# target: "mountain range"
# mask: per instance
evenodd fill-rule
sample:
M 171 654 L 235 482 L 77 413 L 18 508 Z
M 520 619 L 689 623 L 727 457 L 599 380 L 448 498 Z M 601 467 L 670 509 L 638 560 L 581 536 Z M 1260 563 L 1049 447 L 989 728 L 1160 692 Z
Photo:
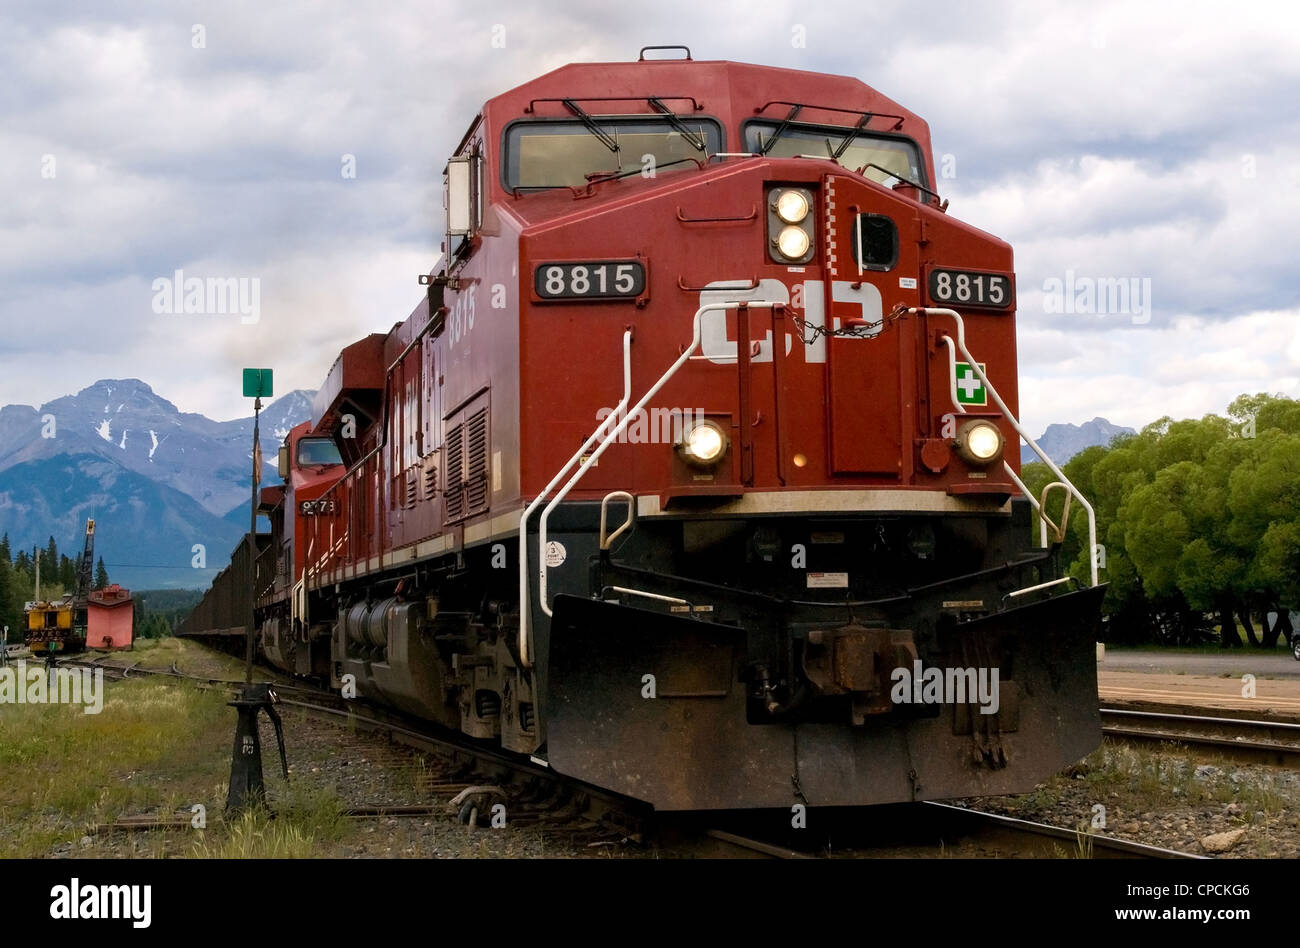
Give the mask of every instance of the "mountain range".
M 102 556 L 112 580 L 134 588 L 200 587 L 208 585 L 248 527 L 253 417 L 217 422 L 195 413 L 184 413 L 139 379 L 101 380 L 73 395 L 56 399 L 38 408 L 13 404 L 0 409 L 0 532 L 8 532 L 13 550 L 45 545 L 51 535 L 64 553 L 79 553 L 87 517 L 96 519 L 96 556 Z M 295 390 L 269 403 L 260 418 L 264 483 L 278 481 L 275 454 L 290 427 L 310 418 L 312 391 Z M 194 568 L 196 544 L 202 544 L 204 568 Z
M 1057 465 L 1063 465 L 1078 453 L 1091 446 L 1108 446 L 1115 437 L 1124 434 L 1136 434 L 1134 429 L 1115 425 L 1103 418 L 1097 417 L 1081 425 L 1069 424 L 1051 424 L 1036 442 Z M 1029 447 L 1021 445 L 1021 464 L 1039 461 L 1038 457 Z

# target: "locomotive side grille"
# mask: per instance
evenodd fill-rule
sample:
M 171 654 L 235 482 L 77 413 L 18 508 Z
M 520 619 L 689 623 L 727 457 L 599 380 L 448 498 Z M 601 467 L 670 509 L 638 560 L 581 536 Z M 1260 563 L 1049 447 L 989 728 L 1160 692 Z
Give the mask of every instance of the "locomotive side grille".
M 431 500 L 436 496 L 437 489 L 439 470 L 435 464 L 427 463 L 424 472 L 424 496 L 426 500 Z
M 447 457 L 445 493 L 447 508 L 447 519 L 452 521 L 466 516 L 465 497 L 461 481 L 464 462 L 464 425 L 456 425 L 448 433 L 446 440 Z
M 452 416 L 457 421 L 448 427 L 443 447 L 444 491 L 446 498 L 446 518 L 449 523 L 487 511 L 489 504 L 489 410 L 486 393 L 475 400 L 466 408 Z
M 411 470 L 406 474 L 405 493 L 405 507 L 412 508 L 415 506 L 418 499 L 419 490 L 418 477 L 415 471 Z
M 482 408 L 471 417 L 466 424 L 468 431 L 468 446 L 465 483 L 467 514 L 477 513 L 487 509 L 488 503 L 488 445 L 487 431 L 488 427 L 487 408 Z

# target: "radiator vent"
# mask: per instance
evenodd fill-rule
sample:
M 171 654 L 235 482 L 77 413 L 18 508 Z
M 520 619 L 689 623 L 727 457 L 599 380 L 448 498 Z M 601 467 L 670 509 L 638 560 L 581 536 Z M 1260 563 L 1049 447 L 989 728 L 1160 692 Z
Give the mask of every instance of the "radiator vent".
M 489 456 L 488 409 L 486 405 L 466 416 L 464 420 L 450 429 L 445 440 L 446 460 L 446 488 L 447 518 L 449 522 L 463 519 L 486 511 L 489 506 Z
M 464 424 L 458 424 L 449 431 L 445 443 L 447 458 L 446 470 L 447 480 L 445 492 L 447 507 L 447 519 L 452 522 L 466 516 L 463 483 L 464 451 Z

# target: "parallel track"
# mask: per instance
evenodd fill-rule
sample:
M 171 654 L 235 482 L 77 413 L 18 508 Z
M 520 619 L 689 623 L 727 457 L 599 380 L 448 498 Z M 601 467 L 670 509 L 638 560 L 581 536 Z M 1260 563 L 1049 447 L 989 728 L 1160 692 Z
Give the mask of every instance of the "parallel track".
M 1134 742 L 1171 742 L 1214 753 L 1243 762 L 1258 763 L 1300 770 L 1300 723 L 1205 716 L 1193 713 L 1175 713 L 1142 711 L 1104 706 L 1101 710 L 1104 735 L 1113 739 Z

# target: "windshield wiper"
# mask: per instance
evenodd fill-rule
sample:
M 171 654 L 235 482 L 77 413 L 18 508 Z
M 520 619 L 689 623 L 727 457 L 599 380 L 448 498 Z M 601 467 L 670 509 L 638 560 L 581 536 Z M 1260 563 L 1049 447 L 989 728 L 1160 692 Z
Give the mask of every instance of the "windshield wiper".
M 706 142 L 702 134 L 692 130 L 670 109 L 659 99 L 655 97 L 649 97 L 647 101 L 655 109 L 663 114 L 667 119 L 670 125 L 697 151 L 706 151 Z
M 572 99 L 563 99 L 562 104 L 581 121 L 584 126 L 613 153 L 617 154 L 621 150 L 617 140 L 597 124 L 592 116 L 584 110 Z
M 793 121 L 802 111 L 803 106 L 795 105 L 787 116 L 776 129 L 769 140 L 763 144 L 760 154 L 767 155 L 780 137 L 782 136 Z
M 642 174 L 643 168 L 637 167 L 624 171 L 599 171 L 587 173 L 583 176 L 590 185 Z M 656 170 L 687 162 L 692 162 L 699 168 L 703 168 L 706 162 L 690 156 L 686 156 L 681 158 L 666 162 L 656 164 Z
M 832 160 L 838 161 L 839 159 L 849 146 L 865 128 L 873 116 L 873 114 L 868 112 L 863 114 L 852 131 L 848 134 L 838 148 L 831 155 Z

